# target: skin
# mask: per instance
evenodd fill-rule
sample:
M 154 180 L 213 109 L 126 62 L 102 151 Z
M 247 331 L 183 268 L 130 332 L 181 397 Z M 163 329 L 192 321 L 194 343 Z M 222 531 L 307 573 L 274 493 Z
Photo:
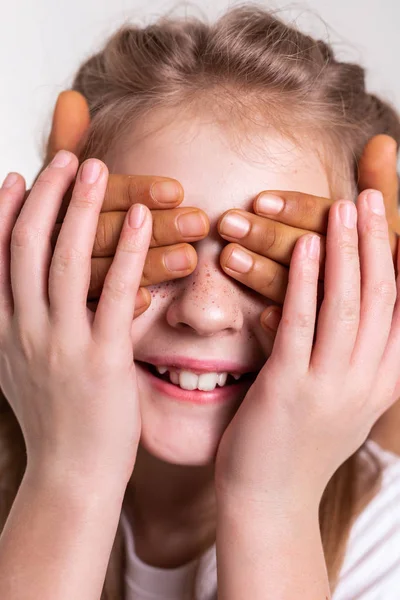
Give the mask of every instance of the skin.
M 272 338 L 259 327 L 260 314 L 275 301 L 249 291 L 248 287 L 228 278 L 220 266 L 224 249 L 216 230 L 221 215 L 234 205 L 239 210 L 248 211 L 260 189 L 294 189 L 321 197 L 329 196 L 329 185 L 324 169 L 312 153 L 288 146 L 282 138 L 266 137 L 268 153 L 261 165 L 243 158 L 231 150 L 229 142 L 216 127 L 199 120 L 188 123 L 173 122 L 159 133 L 147 136 L 138 146 L 132 138 L 131 148 L 121 154 L 105 158 L 111 172 L 128 173 L 133 171 L 169 173 L 181 182 L 185 190 L 185 202 L 202 207 L 209 217 L 211 226 L 209 236 L 196 244 L 198 263 L 196 271 L 185 279 L 152 288 L 152 305 L 140 318 L 133 340 L 138 361 L 157 347 L 161 354 L 182 353 L 192 356 L 228 356 L 242 361 L 245 357 L 258 367 L 265 362 L 272 350 Z M 211 407 L 206 410 L 176 405 L 153 390 L 144 374 L 140 386 L 141 392 L 142 428 L 141 443 L 132 479 L 137 491 L 129 507 L 135 515 L 134 528 L 139 556 L 148 563 L 158 566 L 175 566 L 196 556 L 212 539 L 215 528 L 214 466 L 212 462 L 221 436 L 243 398 L 238 399 L 233 406 Z M 277 167 L 276 155 L 283 156 L 282 148 L 290 151 L 290 159 Z M 206 343 L 208 336 L 214 339 L 212 346 Z
M 193 498 L 184 497 L 183 503 L 187 512 L 184 517 L 179 518 L 178 516 L 182 508 L 178 506 L 174 497 L 169 504 L 164 502 L 172 495 L 173 491 L 179 489 L 179 484 L 180 478 L 178 473 L 177 479 L 171 480 L 170 466 L 158 461 L 143 448 L 139 447 L 138 459 L 140 455 L 143 460 L 138 460 L 135 467 L 135 473 L 139 479 L 147 470 L 147 465 L 151 464 L 153 476 L 153 480 L 157 482 L 157 490 L 159 490 L 160 481 L 164 481 L 165 486 L 160 486 L 165 490 L 166 496 L 159 505 L 165 507 L 165 511 L 168 516 L 168 522 L 164 524 L 165 518 L 162 511 L 158 511 L 159 507 L 151 505 L 149 500 L 153 497 L 152 481 L 146 481 L 141 485 L 142 493 L 141 503 L 148 511 L 147 516 L 142 510 L 142 520 L 141 533 L 143 534 L 142 555 L 148 559 L 157 561 L 162 567 L 162 561 L 170 560 L 170 562 L 174 562 L 174 555 L 179 557 L 177 559 L 179 562 L 182 551 L 171 552 L 171 548 L 167 549 L 164 557 L 151 557 L 149 553 L 149 548 L 153 547 L 157 547 L 156 540 L 161 538 L 168 532 L 168 526 L 172 523 L 172 530 L 175 531 L 192 527 L 190 514 L 193 513 L 199 516 L 199 504 L 197 500 L 204 491 L 204 496 L 208 494 L 212 499 L 212 491 L 209 485 L 209 474 L 206 470 L 203 477 L 199 471 L 195 473 L 191 479 L 193 492 Z M 271 253 L 273 261 L 279 261 L 280 265 L 287 265 L 290 258 L 290 253 L 287 249 L 299 236 L 304 234 L 304 229 L 312 229 L 324 234 L 324 227 L 320 224 L 325 222 L 326 229 L 326 212 L 332 202 L 326 199 L 329 195 L 329 189 L 325 187 L 322 179 L 314 189 L 301 185 L 298 181 L 275 181 L 269 177 L 261 182 L 260 179 L 260 172 L 257 170 L 258 176 L 253 173 L 251 177 L 251 184 L 247 190 L 247 195 L 242 189 L 242 196 L 249 199 L 245 206 L 240 207 L 240 203 L 235 203 L 238 208 L 246 211 L 251 210 L 250 198 L 255 197 L 258 193 L 260 189 L 271 190 L 288 189 L 295 189 L 304 194 L 301 198 L 305 200 L 310 192 L 320 200 L 321 211 L 315 217 L 315 221 L 305 223 L 305 215 L 300 212 L 292 222 L 288 221 L 284 214 L 279 215 L 279 221 L 284 223 L 286 218 L 288 226 L 283 234 L 290 243 L 285 246 L 283 252 L 279 253 L 276 248 L 269 248 L 265 254 Z M 180 175 L 178 167 L 174 172 L 175 165 L 168 165 L 168 170 L 160 166 L 165 164 L 161 158 L 161 165 L 158 166 L 153 159 L 149 166 L 140 162 L 139 157 L 130 154 L 128 159 L 126 156 L 123 164 L 116 162 L 113 166 L 113 170 L 119 173 L 146 172 L 167 172 L 176 176 L 184 185 L 187 200 L 184 204 L 192 198 L 191 191 L 193 188 L 193 176 L 186 182 L 187 175 Z M 238 276 L 225 268 L 225 264 L 229 251 L 229 246 L 226 246 L 220 256 L 220 266 L 229 277 L 233 279 L 237 279 L 241 283 L 261 292 L 257 287 L 262 277 L 266 278 L 268 271 L 272 266 L 276 267 L 277 262 L 273 265 L 272 261 L 262 261 L 263 267 L 259 272 L 256 280 L 251 280 L 245 276 Z M 208 504 L 207 502 L 203 503 L 201 513 L 204 517 L 205 526 L 201 528 L 201 530 L 196 536 L 191 528 L 191 539 L 196 538 L 196 542 L 197 546 L 206 545 L 204 541 L 210 538 L 208 532 L 213 530 L 213 526 L 209 527 L 206 524 L 212 521 L 213 511 L 213 500 Z M 247 239 L 241 240 L 241 244 L 249 248 L 254 250 L 257 245 L 257 239 L 264 234 L 267 228 L 271 228 L 271 220 L 263 218 L 258 220 L 258 230 L 253 229 L 253 235 Z M 373 183 L 382 176 L 383 171 L 378 169 L 368 168 L 362 163 L 365 173 L 360 183 L 369 187 L 380 187 L 371 185 Z M 394 215 L 393 207 L 395 204 L 394 181 L 388 177 L 387 179 L 388 183 L 385 198 L 387 205 L 391 206 L 392 210 L 388 212 L 388 218 Z M 374 159 L 380 153 L 374 151 L 378 146 L 379 141 L 381 149 L 383 142 L 388 147 L 387 140 L 375 140 L 375 148 L 371 147 L 370 156 L 366 163 L 367 166 L 372 164 Z M 269 287 L 269 297 L 274 297 L 276 302 L 280 302 L 282 297 L 282 290 L 284 287 L 284 279 L 281 283 L 281 289 L 273 290 Z M 254 309 L 257 308 L 259 313 L 262 307 L 266 303 L 260 304 L 260 300 L 251 295 L 253 302 L 252 307 L 252 316 L 254 316 Z M 187 483 L 190 473 L 185 469 L 181 467 L 182 473 L 182 481 Z M 211 277 L 221 276 L 214 261 Z M 229 182 L 229 169 L 225 171 L 224 190 Z M 220 155 L 225 157 L 229 155 L 229 149 L 225 146 L 223 151 Z M 197 190 L 196 205 L 205 206 L 199 202 L 199 191 Z M 178 302 L 178 309 L 184 310 L 185 302 L 181 303 Z M 187 551 L 187 543 L 184 543 L 186 557 L 190 554 L 191 550 Z M 202 269 L 194 278 L 197 284 L 198 277 L 201 278 Z M 392 158 L 392 170 L 393 168 L 393 149 L 387 152 Z M 244 288 L 235 286 L 233 289 L 238 293 Z M 151 415 L 152 412 L 148 413 L 154 422 L 156 422 L 156 414 Z M 271 347 L 271 336 L 266 344 L 267 349 Z M 212 165 L 207 165 L 208 169 L 203 169 L 213 173 Z M 126 180 L 122 177 L 120 180 L 121 189 Z M 269 176 L 268 169 L 263 169 L 263 175 Z M 223 217 L 219 216 L 217 226 L 219 227 Z M 190 173 L 190 166 L 185 163 L 187 170 L 185 173 Z M 213 180 L 214 184 L 219 181 L 217 174 Z M 306 206 L 299 201 L 296 206 L 301 207 Z M 238 191 L 238 181 L 235 181 L 235 190 Z M 231 241 L 232 238 L 222 235 L 227 241 Z M 313 160 L 307 156 L 310 160 L 308 168 L 313 164 Z M 383 167 L 388 169 L 388 162 L 386 161 Z M 262 258 L 259 254 L 256 259 L 260 262 Z M 196 525 L 202 520 L 196 517 Z M 217 240 L 218 239 L 214 235 L 214 247 Z M 156 266 L 154 263 L 152 270 L 154 274 Z M 178 514 L 174 523 L 174 512 Z M 137 514 L 141 514 L 138 507 L 136 507 Z M 290 198 L 286 197 L 289 202 L 286 206 L 290 206 Z M 170 292 L 167 297 L 171 299 L 171 287 Z M 272 221 L 277 220 L 277 217 L 272 217 Z M 398 225 L 393 217 L 393 224 Z M 227 197 L 230 189 L 228 184 Z M 226 207 L 226 212 L 232 209 Z M 196 553 L 198 548 L 191 551 Z M 129 165 L 125 161 L 132 161 Z M 309 172 L 307 176 L 307 181 L 309 181 Z M 200 187 L 200 191 L 207 191 Z M 318 206 L 317 199 L 314 206 Z M 232 200 L 228 206 L 232 207 Z M 146 157 L 141 154 L 142 160 Z M 174 311 L 171 309 L 171 314 L 174 315 Z M 254 203 L 252 208 L 256 210 Z M 202 268 L 204 269 L 206 265 L 204 263 Z M 322 202 L 325 197 L 326 203 Z M 208 209 L 207 215 L 211 214 Z M 211 150 L 209 155 L 213 156 Z M 239 166 L 234 162 L 236 168 Z M 377 136 L 382 138 L 387 136 Z M 246 184 L 250 183 L 246 179 Z M 199 244 L 196 248 L 201 248 Z M 182 546 L 182 544 L 177 544 L 177 546 Z M 213 152 L 217 151 L 214 147 Z M 272 305 L 272 302 L 266 304 Z M 154 527 L 148 524 L 152 523 Z M 202 252 L 206 253 L 206 249 Z M 148 521 L 147 527 L 146 520 Z M 170 139 L 168 145 L 170 145 Z M 281 194 L 281 192 L 275 192 Z

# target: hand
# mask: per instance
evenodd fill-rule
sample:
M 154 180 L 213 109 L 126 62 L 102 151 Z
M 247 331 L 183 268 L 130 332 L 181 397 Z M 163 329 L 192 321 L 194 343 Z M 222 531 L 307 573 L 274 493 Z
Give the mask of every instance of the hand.
M 70 163 L 64 166 L 52 163 L 42 172 L 24 203 L 25 182 L 19 174 L 13 187 L 0 189 L 1 251 L 0 310 L 0 385 L 20 424 L 27 448 L 27 468 L 37 472 L 49 472 L 60 478 L 75 477 L 81 481 L 96 478 L 127 484 L 134 466 L 141 430 L 141 420 L 131 335 L 135 299 L 151 236 L 152 223 L 150 210 L 143 205 L 145 220 L 141 228 L 133 229 L 130 220 L 132 210 L 128 211 L 114 258 L 105 280 L 96 315 L 86 307 L 91 255 L 99 215 L 107 185 L 108 171 L 105 164 L 97 160 L 86 161 L 79 171 L 72 197 L 53 255 L 49 250 L 51 231 L 65 191 L 76 176 L 79 160 L 71 153 L 58 153 L 55 159 L 69 157 Z M 88 168 L 97 166 L 101 168 L 97 182 L 91 183 L 84 179 Z
M 325 239 L 327 228 L 329 211 L 333 203 L 331 199 L 324 198 L 298 192 L 278 191 L 274 190 L 260 193 L 253 203 L 254 214 L 243 210 L 231 209 L 223 213 L 218 222 L 218 231 L 223 238 L 233 243 L 227 244 L 223 249 L 220 256 L 221 267 L 230 276 L 282 306 L 284 300 L 288 281 L 288 270 L 294 247 L 299 238 L 311 231 L 319 234 L 321 248 L 317 306 L 322 300 L 325 257 Z M 398 208 L 397 144 L 394 139 L 386 135 L 378 135 L 371 139 L 366 146 L 359 164 L 360 179 L 359 184 L 360 191 L 370 188 L 379 190 L 383 193 L 389 230 L 391 251 L 395 264 L 400 228 L 400 216 Z M 250 226 L 248 233 L 242 239 L 223 232 L 224 217 L 229 214 L 236 214 L 247 220 Z M 243 250 L 253 258 L 253 266 L 249 272 L 241 274 L 227 266 L 229 257 L 234 249 Z M 278 325 L 281 309 L 275 305 L 269 305 L 260 316 L 262 326 L 273 332 Z M 262 212 L 259 201 L 264 194 L 271 194 L 283 200 L 284 204 L 282 210 L 276 214 Z
M 365 440 L 373 424 L 388 408 L 400 392 L 400 277 L 396 281 L 385 216 L 371 213 L 366 199 L 383 197 L 379 192 L 370 193 L 366 191 L 359 195 L 356 208 L 352 202 L 335 201 L 329 212 L 326 261 L 325 294 L 319 315 L 315 347 L 313 341 L 316 318 L 316 298 L 319 263 L 318 256 L 308 258 L 305 251 L 310 235 L 303 236 L 296 244 L 291 261 L 288 286 L 281 319 L 271 354 L 221 438 L 216 457 L 215 478 L 218 494 L 265 504 L 283 510 L 288 507 L 318 507 L 324 488 L 335 471 Z M 339 207 L 344 204 L 358 219 L 358 226 L 348 230 L 339 221 Z
M 182 202 L 184 195 L 183 188 L 177 180 L 163 177 L 151 176 L 110 174 L 104 200 L 101 210 L 92 255 L 90 281 L 87 306 L 95 310 L 106 275 L 113 259 L 118 240 L 127 211 L 133 203 L 144 203 L 152 212 L 153 229 L 148 253 L 145 262 L 135 307 L 134 319 L 145 312 L 151 303 L 151 296 L 146 287 L 158 283 L 183 277 L 193 272 L 197 265 L 197 254 L 193 246 L 187 242 L 199 241 L 209 234 L 209 219 L 205 212 L 195 207 L 175 208 Z M 60 93 L 54 112 L 52 127 L 48 143 L 45 165 L 49 163 L 58 150 L 65 149 L 79 155 L 86 131 L 90 124 L 89 108 L 86 99 L 78 92 L 70 90 Z M 52 248 L 54 248 L 72 193 L 73 183 L 65 194 L 51 239 Z M 166 182 L 170 187 L 161 186 L 153 187 L 158 182 Z M 185 223 L 186 229 L 179 230 Z M 189 215 L 184 220 L 182 215 Z

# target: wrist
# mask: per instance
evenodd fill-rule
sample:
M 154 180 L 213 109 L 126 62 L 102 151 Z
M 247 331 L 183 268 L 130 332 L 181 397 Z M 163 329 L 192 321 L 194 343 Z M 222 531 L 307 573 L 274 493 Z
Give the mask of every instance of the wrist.
M 217 495 L 217 514 L 227 520 L 246 522 L 250 528 L 254 525 L 254 533 L 264 527 L 269 530 L 286 531 L 290 536 L 290 532 L 297 532 L 309 530 L 311 528 L 319 532 L 319 503 L 315 502 L 307 503 L 303 500 L 290 500 L 270 498 L 266 499 L 221 495 Z
M 110 505 L 121 508 L 126 488 L 126 484 L 122 478 L 111 477 L 107 474 L 94 474 L 90 475 L 60 469 L 60 466 L 48 463 L 27 467 L 23 479 L 23 486 L 29 490 L 52 499 L 55 504 L 68 505 L 69 508 L 75 508 L 79 511 L 93 510 Z

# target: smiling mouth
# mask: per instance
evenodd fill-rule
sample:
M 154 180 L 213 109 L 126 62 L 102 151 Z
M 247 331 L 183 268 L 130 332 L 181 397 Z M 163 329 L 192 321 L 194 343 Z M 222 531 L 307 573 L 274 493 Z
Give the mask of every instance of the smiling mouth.
M 256 378 L 259 372 L 249 372 L 242 375 L 237 381 L 232 375 L 228 374 L 226 382 L 223 386 L 219 386 L 217 382 L 216 388 L 223 387 L 234 386 L 239 384 L 243 384 L 243 382 L 253 382 Z M 145 369 L 157 378 L 167 382 L 173 385 L 177 385 L 170 380 L 169 371 L 167 371 L 163 374 L 160 374 L 157 369 L 153 364 L 140 361 L 135 361 L 138 363 Z

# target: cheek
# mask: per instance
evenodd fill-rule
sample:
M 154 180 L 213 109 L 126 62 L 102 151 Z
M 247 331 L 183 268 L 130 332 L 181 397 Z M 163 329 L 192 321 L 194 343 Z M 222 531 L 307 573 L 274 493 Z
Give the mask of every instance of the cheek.
M 149 334 L 150 330 L 153 330 L 161 315 L 166 306 L 165 301 L 165 294 L 161 291 L 154 291 L 155 286 L 149 286 L 148 288 L 151 294 L 151 303 L 147 310 L 133 320 L 131 330 L 131 337 L 134 344 L 140 344 L 140 340 Z

